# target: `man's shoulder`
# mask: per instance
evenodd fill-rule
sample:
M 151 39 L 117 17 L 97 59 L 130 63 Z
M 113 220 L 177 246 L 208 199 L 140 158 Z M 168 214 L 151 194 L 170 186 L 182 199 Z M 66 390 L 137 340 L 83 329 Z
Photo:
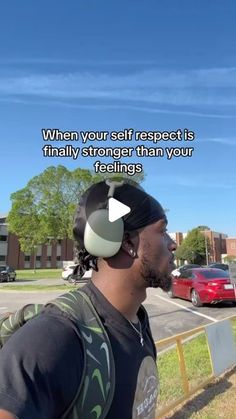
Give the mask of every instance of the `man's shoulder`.
M 27 414 L 24 415 L 20 414 L 19 417 L 52 417 L 51 413 L 52 409 L 56 412 L 54 417 L 61 417 L 61 412 L 70 405 L 80 385 L 84 369 L 84 354 L 82 344 L 80 337 L 76 332 L 72 322 L 67 318 L 60 314 L 60 311 L 46 306 L 42 313 L 28 321 L 13 334 L 4 345 L 0 352 L 0 406 L 16 414 L 16 416 L 25 409 Z M 38 410 L 37 399 L 41 398 L 43 393 L 44 395 L 44 402 L 40 409 L 41 416 L 38 416 Z M 36 383 L 34 393 L 32 393 L 32 387 L 31 382 Z M 8 386 L 8 382 L 12 382 L 9 390 Z M 34 399 L 31 399 L 32 394 L 36 395 Z M 25 378 L 30 376 L 30 381 Z M 45 395 L 45 388 L 48 390 Z
M 56 307 L 52 306 L 46 306 L 40 314 L 29 320 L 21 327 L 16 331 L 13 334 L 7 342 L 3 345 L 2 351 L 9 350 L 17 350 L 18 353 L 22 352 L 22 355 L 28 352 L 32 355 L 39 352 L 39 348 L 43 347 L 44 353 L 52 351 L 54 352 L 61 351 L 62 347 L 65 349 L 68 342 L 75 342 L 77 349 L 80 340 L 80 336 L 77 331 L 75 326 L 68 316 Z

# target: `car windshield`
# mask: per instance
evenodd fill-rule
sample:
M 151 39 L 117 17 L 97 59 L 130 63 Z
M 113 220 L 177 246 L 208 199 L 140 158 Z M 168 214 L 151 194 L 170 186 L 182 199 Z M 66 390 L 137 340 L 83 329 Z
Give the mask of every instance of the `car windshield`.
M 5 271 L 6 270 L 6 266 L 0 266 L 0 272 Z
M 226 272 L 222 270 L 215 269 L 213 270 L 203 270 L 199 273 L 207 279 L 220 278 L 229 278 L 229 274 Z

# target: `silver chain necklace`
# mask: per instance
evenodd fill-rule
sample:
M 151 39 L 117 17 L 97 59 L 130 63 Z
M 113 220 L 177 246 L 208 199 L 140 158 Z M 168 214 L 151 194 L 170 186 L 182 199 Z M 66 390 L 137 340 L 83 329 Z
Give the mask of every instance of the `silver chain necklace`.
M 140 342 L 143 347 L 144 345 L 144 341 L 143 337 L 142 330 L 141 322 L 139 321 L 138 320 L 139 327 L 139 331 L 129 319 L 128 321 L 132 327 L 138 335 L 140 338 Z

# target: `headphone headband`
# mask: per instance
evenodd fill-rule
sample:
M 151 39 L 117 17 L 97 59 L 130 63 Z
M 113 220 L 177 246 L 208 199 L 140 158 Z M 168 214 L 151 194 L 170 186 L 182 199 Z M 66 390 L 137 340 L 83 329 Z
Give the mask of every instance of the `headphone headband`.
M 105 183 L 109 186 L 108 197 L 108 198 L 113 197 L 114 193 L 116 188 L 122 186 L 124 183 L 124 181 L 114 181 L 110 179 L 109 179 L 105 181 L 107 182 Z

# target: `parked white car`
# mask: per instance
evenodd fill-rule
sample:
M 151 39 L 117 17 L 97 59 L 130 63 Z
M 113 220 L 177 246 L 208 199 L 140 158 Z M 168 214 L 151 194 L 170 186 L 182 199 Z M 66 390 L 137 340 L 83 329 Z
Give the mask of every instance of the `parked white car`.
M 69 281 L 73 280 L 72 275 L 74 270 L 77 265 L 73 264 L 75 265 L 68 265 L 63 267 L 62 274 L 62 279 Z M 88 270 L 90 271 L 86 271 L 84 275 L 81 279 L 82 280 L 90 279 L 92 275 L 92 270 Z

